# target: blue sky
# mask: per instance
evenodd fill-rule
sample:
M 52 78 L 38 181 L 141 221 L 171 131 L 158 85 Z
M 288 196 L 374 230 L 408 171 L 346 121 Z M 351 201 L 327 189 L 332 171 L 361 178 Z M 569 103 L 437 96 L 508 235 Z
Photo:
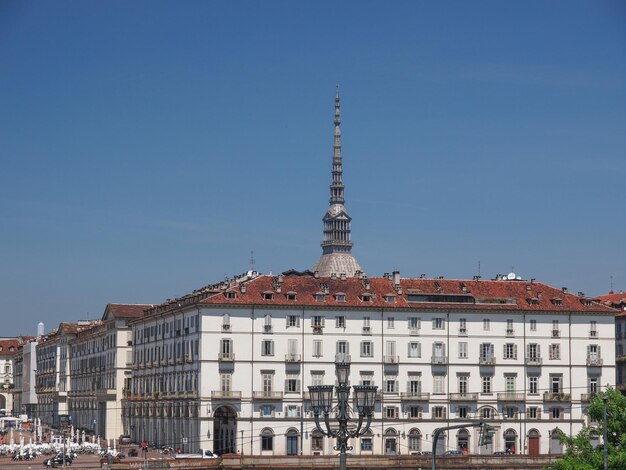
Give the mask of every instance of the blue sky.
M 519 275 L 593 295 L 607 293 L 613 275 L 615 290 L 626 289 L 626 229 L 624 185 L 626 174 L 626 6 L 622 1 L 269 2 L 22 2 L 0 2 L 0 294 L 4 336 L 34 333 L 40 320 L 48 331 L 62 321 L 101 317 L 108 302 L 156 303 L 248 269 L 251 249 L 261 273 L 311 268 L 321 253 L 321 219 L 328 205 L 335 83 L 341 84 L 343 149 L 347 207 L 353 219 L 354 254 L 371 277 L 398 269 L 403 276 L 472 277 L 480 269 L 485 278 L 514 269 Z

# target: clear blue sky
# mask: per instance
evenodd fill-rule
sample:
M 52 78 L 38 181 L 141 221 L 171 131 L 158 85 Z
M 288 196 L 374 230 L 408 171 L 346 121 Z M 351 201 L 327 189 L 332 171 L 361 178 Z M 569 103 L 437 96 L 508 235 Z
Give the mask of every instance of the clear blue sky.
M 342 85 L 343 149 L 347 207 L 353 218 L 354 253 L 371 277 L 399 269 L 402 275 L 467 278 L 477 273 L 479 259 L 483 277 L 509 272 L 594 295 L 608 292 L 612 274 L 616 290 L 626 289 L 626 4 L 621 1 L 296 2 L 14 1 L 0 1 L 0 261 L 1 335 L 32 334 L 41 320 L 49 331 L 61 321 L 100 317 L 109 302 L 156 303 L 248 269 L 251 249 L 261 272 L 311 268 L 321 253 L 322 217 L 328 205 L 335 83 Z

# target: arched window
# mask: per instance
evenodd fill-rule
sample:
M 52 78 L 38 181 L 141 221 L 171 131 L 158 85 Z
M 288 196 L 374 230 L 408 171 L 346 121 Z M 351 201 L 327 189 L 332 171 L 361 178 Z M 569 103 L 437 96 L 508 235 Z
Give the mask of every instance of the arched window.
M 264 428 L 261 432 L 261 451 L 273 451 L 273 447 L 274 433 L 271 428 Z
M 457 432 L 457 449 L 466 453 L 469 447 L 469 438 L 470 434 L 469 433 L 466 429 L 462 429 Z
M 311 436 L 311 447 L 312 451 L 316 451 L 319 452 L 323 450 L 323 434 L 316 429 L 316 430 L 312 431 Z
M 516 453 L 516 451 L 517 433 L 512 429 L 507 429 L 504 433 L 505 448 L 506 450 L 510 450 L 512 453 Z
M 368 452 L 373 451 L 373 439 L 374 435 L 371 429 L 367 429 L 369 430 L 361 437 L 361 451 L 366 451 Z
M 563 452 L 563 448 L 559 438 L 560 432 L 558 428 L 556 428 L 551 432 L 550 437 L 550 454 L 562 454 Z
M 286 437 L 287 455 L 298 455 L 299 451 L 298 447 L 299 435 L 298 431 L 294 428 L 290 428 L 285 434 Z
M 416 428 L 412 428 L 409 432 L 408 436 L 409 442 L 408 440 L 409 452 L 417 452 L 421 451 L 421 440 L 422 436 L 420 431 Z

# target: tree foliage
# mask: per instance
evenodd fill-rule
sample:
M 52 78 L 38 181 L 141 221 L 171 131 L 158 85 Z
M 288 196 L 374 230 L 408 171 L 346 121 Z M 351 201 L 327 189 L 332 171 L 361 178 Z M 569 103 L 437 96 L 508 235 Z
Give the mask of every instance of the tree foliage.
M 604 470 L 603 444 L 594 448 L 593 443 L 598 437 L 602 440 L 604 429 L 604 397 L 607 397 L 607 420 L 608 462 L 609 469 L 616 470 L 626 469 L 626 397 L 614 389 L 608 388 L 606 392 L 600 392 L 593 397 L 587 410 L 589 417 L 598 425 L 592 427 L 586 426 L 575 436 L 568 436 L 561 432 L 560 439 L 567 449 L 565 455 L 550 466 L 549 470 Z

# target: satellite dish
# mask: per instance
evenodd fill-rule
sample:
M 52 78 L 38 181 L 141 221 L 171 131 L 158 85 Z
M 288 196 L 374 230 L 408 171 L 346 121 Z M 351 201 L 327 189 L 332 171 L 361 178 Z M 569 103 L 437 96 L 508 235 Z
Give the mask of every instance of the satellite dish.
M 516 274 L 512 272 L 508 274 L 507 277 L 508 280 L 515 280 L 516 278 Z

